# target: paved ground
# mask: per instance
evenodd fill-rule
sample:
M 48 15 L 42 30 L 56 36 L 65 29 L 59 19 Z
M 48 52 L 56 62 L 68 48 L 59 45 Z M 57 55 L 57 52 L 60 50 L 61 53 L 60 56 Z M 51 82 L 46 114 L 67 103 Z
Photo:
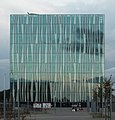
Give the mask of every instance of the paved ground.
M 104 119 L 100 118 L 102 119 L 98 118 L 94 118 L 96 119 L 92 118 L 92 117 L 86 110 L 74 112 L 71 111 L 71 108 L 63 108 L 59 109 L 61 108 L 55 108 L 57 109 L 53 109 L 46 112 L 47 113 L 41 112 L 42 113 L 38 112 L 40 113 L 32 111 L 31 113 L 32 114 L 28 116 L 24 119 L 27 120 L 106 120 L 103 118 Z M 113 120 L 115 120 L 115 115 L 113 112 L 112 119 Z
M 91 117 L 90 113 L 87 112 L 85 108 L 83 111 L 79 111 L 75 112 L 71 111 L 71 108 L 55 108 L 57 109 L 52 108 L 52 109 L 45 111 L 40 112 L 38 111 L 34 111 L 34 110 L 29 113 L 31 114 L 29 114 L 25 117 L 24 118 L 24 119 L 21 118 L 23 117 L 20 117 L 20 120 L 101 120 L 105 120 L 105 118 L 92 118 L 92 115 Z M 110 120 L 115 120 L 115 112 L 113 113 L 112 114 L 112 119 Z M 0 119 L 0 120 L 4 120 L 2 119 Z M 14 120 L 13 118 L 12 120 Z M 17 120 L 16 118 L 15 120 Z

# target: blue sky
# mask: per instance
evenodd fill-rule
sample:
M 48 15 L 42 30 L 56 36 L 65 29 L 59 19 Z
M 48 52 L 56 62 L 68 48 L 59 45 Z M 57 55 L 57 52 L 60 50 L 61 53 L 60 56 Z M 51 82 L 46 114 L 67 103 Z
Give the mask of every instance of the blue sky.
M 105 63 L 106 75 L 108 78 L 111 73 L 113 75 L 112 80 L 114 80 L 115 81 L 115 40 L 115 9 L 114 4 L 115 6 L 115 1 L 113 0 L 70 0 L 27 0 L 2 0 L 0 4 L 0 47 L 0 76 L 2 76 L 0 79 L 0 80 L 2 83 L 4 74 L 3 76 L 4 73 L 8 74 L 5 76 L 8 76 L 9 62 L 9 56 L 10 30 L 10 14 L 17 13 L 26 14 L 27 12 L 34 13 L 76 13 L 101 13 L 105 14 Z M 7 80 L 8 81 L 7 83 L 9 86 L 9 81 Z M 1 85 L 0 87 L 1 89 Z

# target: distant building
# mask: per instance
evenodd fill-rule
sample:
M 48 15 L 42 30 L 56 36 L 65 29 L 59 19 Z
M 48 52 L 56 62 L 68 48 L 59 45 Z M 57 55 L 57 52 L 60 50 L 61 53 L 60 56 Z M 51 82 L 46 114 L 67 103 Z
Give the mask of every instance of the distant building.
M 18 90 L 19 92 L 19 97 L 20 101 L 25 102 L 29 101 L 32 102 L 36 101 L 41 102 L 68 102 L 72 103 L 80 101 L 86 101 L 87 99 L 91 100 L 93 96 L 93 90 L 96 85 L 103 81 L 104 77 L 104 56 L 105 56 L 104 52 L 105 42 L 104 37 L 105 33 L 104 22 L 104 14 L 21 14 L 11 14 L 10 17 L 10 76 L 11 90 L 16 102 L 18 99 Z

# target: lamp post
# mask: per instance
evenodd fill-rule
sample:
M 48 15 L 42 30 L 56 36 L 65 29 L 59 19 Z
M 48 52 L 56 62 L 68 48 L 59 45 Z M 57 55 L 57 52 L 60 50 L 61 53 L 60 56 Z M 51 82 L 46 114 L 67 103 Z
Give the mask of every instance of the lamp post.
M 55 88 L 54 93 L 54 102 L 55 114 L 56 112 L 56 82 L 54 82 L 54 90 Z
M 54 112 L 56 113 L 56 81 L 50 81 L 51 84 L 52 82 L 52 87 L 53 91 L 52 94 L 53 102 L 52 100 L 54 108 Z
M 18 92 L 17 90 L 18 98 L 18 120 L 20 120 L 20 112 L 19 108 L 20 110 L 19 103 L 19 77 L 18 80 Z
M 110 80 L 109 78 L 110 82 L 110 120 L 111 120 L 111 116 L 112 108 L 112 84 L 111 79 L 112 75 L 110 75 Z
M 99 109 L 98 106 L 98 83 L 96 86 L 96 112 L 100 112 L 97 110 Z
M 4 76 L 4 120 L 6 120 L 6 96 L 5 83 L 5 74 Z
M 14 119 L 15 120 L 15 99 L 14 86 L 15 86 L 14 82 L 12 74 L 13 75 L 12 69 L 10 73 L 11 77 L 11 81 L 13 84 L 13 88 L 12 93 L 13 91 L 13 107 Z
M 28 89 L 29 86 L 29 82 L 27 82 L 27 109 L 29 112 L 29 92 L 28 94 L 29 88 Z

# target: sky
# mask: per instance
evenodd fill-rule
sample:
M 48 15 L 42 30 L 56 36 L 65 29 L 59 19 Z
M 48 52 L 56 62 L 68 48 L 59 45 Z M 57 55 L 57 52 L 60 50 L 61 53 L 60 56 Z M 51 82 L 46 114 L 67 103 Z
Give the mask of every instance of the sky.
M 20 14 L 27 14 L 27 12 L 40 14 L 45 13 L 75 13 L 73 14 L 82 13 L 101 13 L 105 14 L 105 72 L 107 77 L 109 77 L 112 73 L 112 80 L 114 80 L 115 82 L 115 9 L 114 4 L 115 6 L 115 0 L 71 0 L 27 0 L 2 0 L 0 3 L 0 47 L 0 75 L 3 76 L 4 76 L 4 72 L 8 77 L 9 63 L 9 57 L 10 37 L 10 14 L 15 14 L 13 13 Z M 3 81 L 3 77 L 2 78 L 1 76 L 0 81 Z M 8 84 L 7 87 L 9 85 L 9 81 L 8 80 Z

